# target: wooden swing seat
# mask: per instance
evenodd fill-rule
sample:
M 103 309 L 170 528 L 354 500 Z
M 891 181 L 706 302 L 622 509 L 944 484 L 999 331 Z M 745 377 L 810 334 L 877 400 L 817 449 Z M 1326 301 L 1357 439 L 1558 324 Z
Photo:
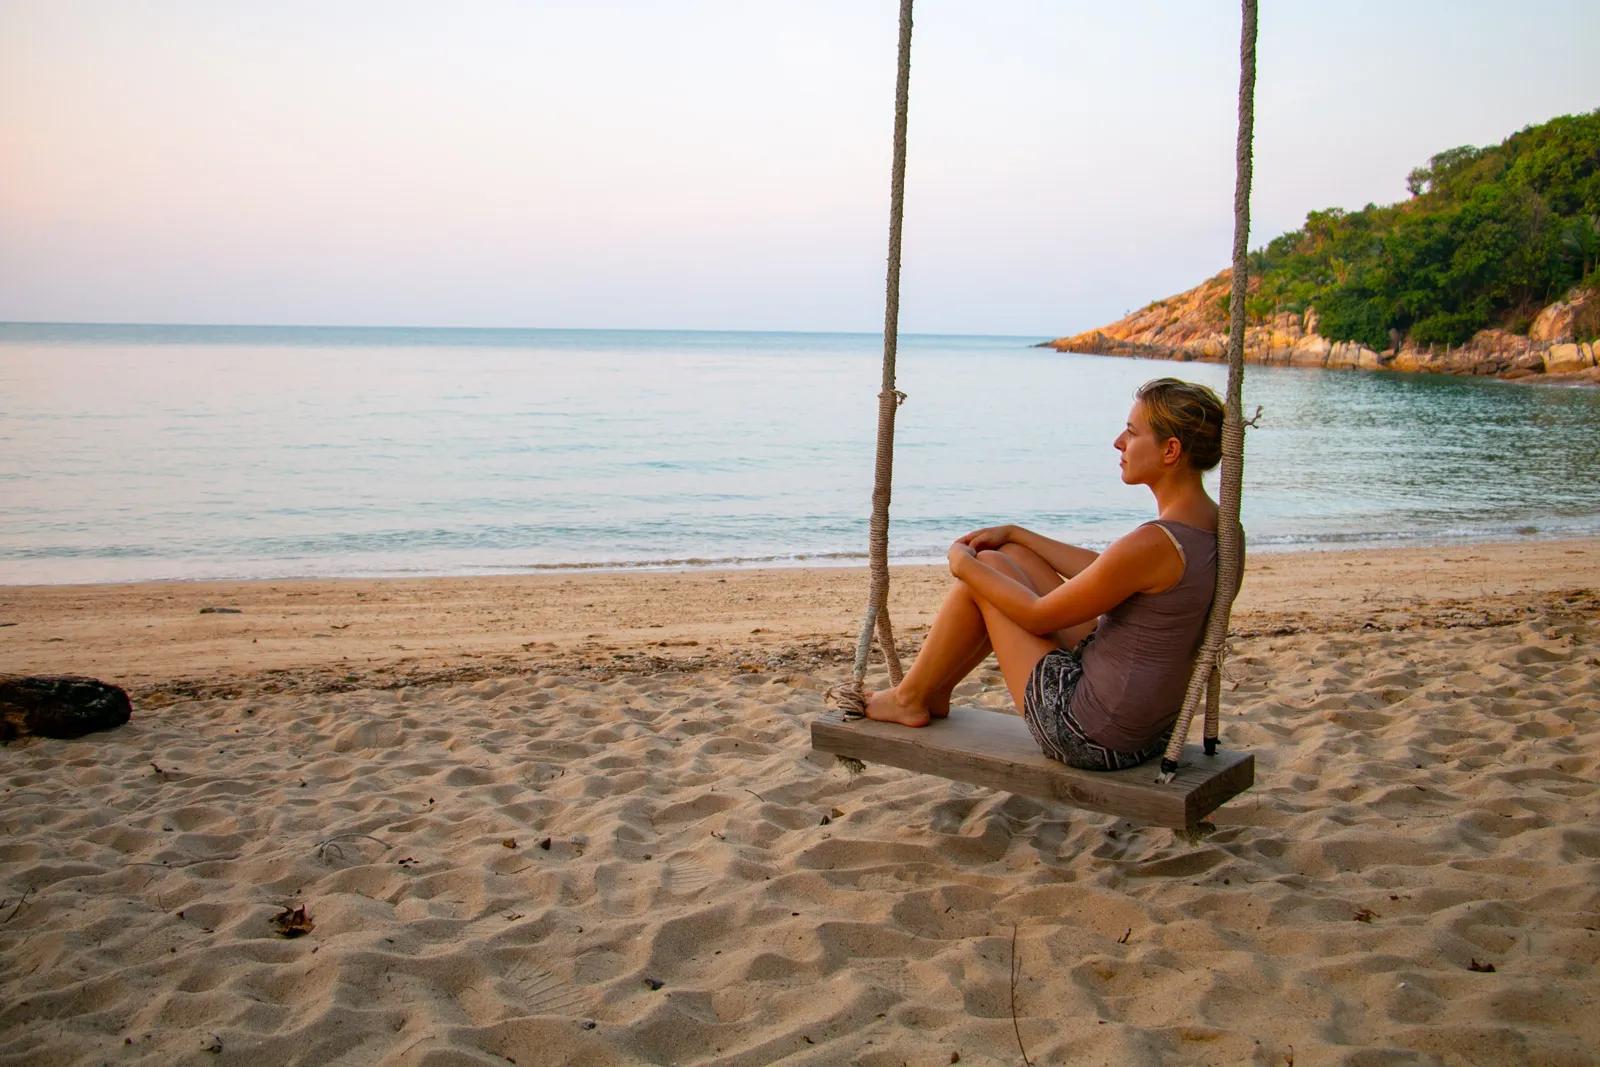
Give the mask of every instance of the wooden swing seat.
M 1201 746 L 1187 745 L 1172 783 L 1157 783 L 1158 760 L 1120 772 L 1094 772 L 1075 769 L 1042 755 L 1020 715 L 971 708 L 955 708 L 948 718 L 918 730 L 864 719 L 850 720 L 833 711 L 811 721 L 812 748 L 816 751 L 1045 799 L 1156 825 L 1192 831 L 1206 815 L 1253 784 L 1254 758 L 1249 752 L 1222 750 L 1208 757 Z

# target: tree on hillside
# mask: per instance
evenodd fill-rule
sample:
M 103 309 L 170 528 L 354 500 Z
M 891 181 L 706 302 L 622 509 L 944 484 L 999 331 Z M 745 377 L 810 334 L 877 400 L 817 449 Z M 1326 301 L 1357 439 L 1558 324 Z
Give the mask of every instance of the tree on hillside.
M 1591 215 L 1568 220 L 1561 232 L 1561 246 L 1577 265 L 1580 278 L 1587 278 L 1600 260 L 1600 215 Z
M 1246 306 L 1257 321 L 1271 312 L 1318 309 L 1323 334 L 1335 340 L 1353 340 L 1377 349 L 1387 347 L 1395 330 L 1422 344 L 1461 344 L 1482 328 L 1496 324 L 1523 328 L 1538 306 L 1592 275 L 1600 258 L 1600 110 L 1523 129 L 1495 147 L 1462 146 L 1439 152 L 1407 176 L 1408 202 L 1349 211 L 1333 208 L 1308 213 L 1304 227 L 1274 239 L 1252 256 L 1262 282 Z

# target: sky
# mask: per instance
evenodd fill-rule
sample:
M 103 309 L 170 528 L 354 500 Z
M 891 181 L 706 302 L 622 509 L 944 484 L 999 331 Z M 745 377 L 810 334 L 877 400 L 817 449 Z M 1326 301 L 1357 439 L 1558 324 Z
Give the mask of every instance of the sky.
M 887 0 L 477 0 L 462 4 L 348 0 L 0 0 L 0 321 L 879 331 L 882 324 L 898 3 Z M 1134 0 L 1112 5 L 1063 0 L 919 0 L 914 32 L 900 329 L 911 332 L 1058 336 L 1096 327 L 1213 274 L 1230 260 L 1239 7 L 1209 0 Z M 1600 5 L 1591 0 L 1264 1 L 1260 18 L 1252 248 L 1301 223 L 1308 210 L 1403 200 L 1405 173 L 1447 147 L 1497 143 L 1521 127 L 1600 106 Z

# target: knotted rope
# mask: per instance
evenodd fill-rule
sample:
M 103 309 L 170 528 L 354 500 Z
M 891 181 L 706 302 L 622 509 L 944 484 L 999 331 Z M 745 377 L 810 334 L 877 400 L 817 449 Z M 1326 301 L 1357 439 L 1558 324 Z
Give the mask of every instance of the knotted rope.
M 1171 781 L 1202 694 L 1207 698 L 1203 737 L 1207 754 L 1214 754 L 1217 746 L 1221 675 L 1232 605 L 1243 573 L 1243 533 L 1239 518 L 1242 483 L 1244 427 L 1242 395 L 1249 203 L 1252 174 L 1253 104 L 1256 68 L 1257 0 L 1242 0 L 1242 13 L 1234 207 L 1233 267 L 1231 280 L 1227 386 L 1219 492 L 1218 559 L 1215 590 L 1202 641 L 1186 692 L 1184 703 L 1161 764 L 1160 781 Z
M 828 695 L 848 719 L 865 715 L 864 682 L 873 635 L 876 631 L 892 685 L 898 685 L 904 674 L 897 653 L 887 600 L 890 579 L 888 565 L 889 507 L 891 495 L 895 413 L 906 395 L 895 388 L 907 123 L 913 0 L 900 0 L 898 57 L 891 180 L 891 194 L 881 388 L 879 394 L 876 456 L 869 535 L 870 586 L 868 604 L 856 648 L 853 685 L 835 687 Z

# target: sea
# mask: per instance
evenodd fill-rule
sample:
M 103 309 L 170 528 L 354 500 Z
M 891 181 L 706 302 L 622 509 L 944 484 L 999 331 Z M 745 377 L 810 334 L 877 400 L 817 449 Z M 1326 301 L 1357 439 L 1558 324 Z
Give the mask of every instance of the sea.
M 0 324 L 0 584 L 38 584 L 242 578 L 504 574 L 583 569 L 859 565 L 866 559 L 882 337 L 864 333 Z M 1437 376 L 1248 367 L 1245 408 L 1261 418 L 1247 434 L 1243 517 L 1252 551 L 1418 545 L 1600 533 L 1600 391 Z M 1141 381 L 1172 374 L 1223 388 L 1225 367 L 1070 354 L 1035 347 L 1042 337 L 904 335 L 899 339 L 897 436 L 891 514 L 891 558 L 898 562 L 941 562 L 950 540 L 978 526 L 1010 520 L 1084 545 L 1101 546 L 1154 513 L 1149 490 L 1121 485 L 1113 443 Z

